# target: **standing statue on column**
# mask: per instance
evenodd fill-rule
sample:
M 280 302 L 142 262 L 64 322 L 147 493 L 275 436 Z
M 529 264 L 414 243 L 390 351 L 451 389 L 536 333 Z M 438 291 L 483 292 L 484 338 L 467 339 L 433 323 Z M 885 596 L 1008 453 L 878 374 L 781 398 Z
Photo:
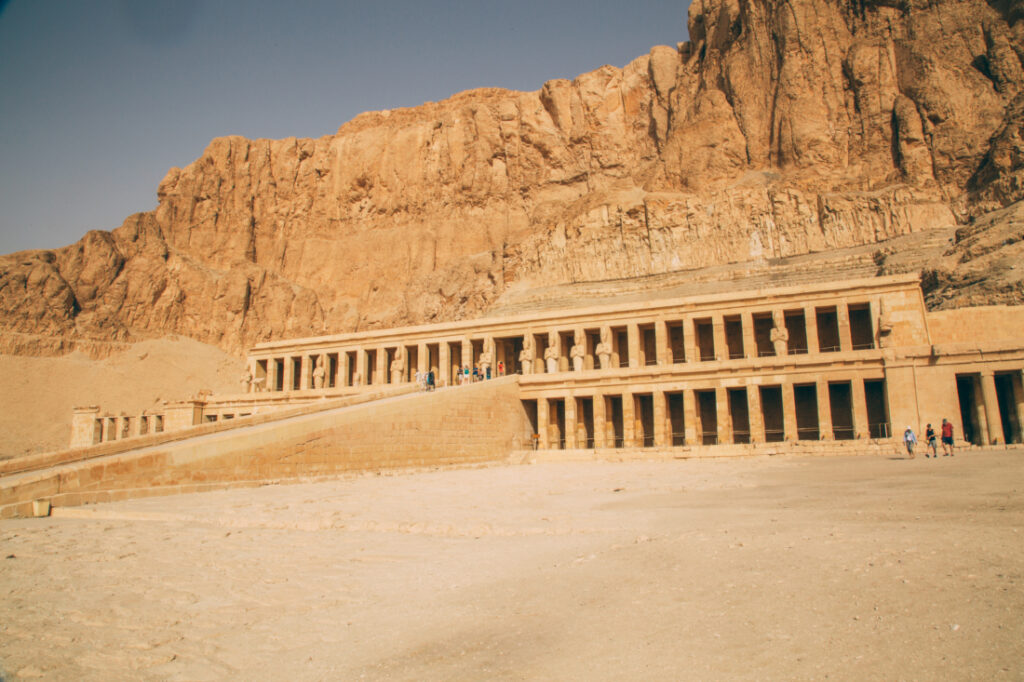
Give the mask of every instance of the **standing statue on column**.
M 491 378 L 491 368 L 493 361 L 493 339 L 489 337 L 485 339 L 482 352 L 479 359 L 481 378 L 486 379 Z
M 584 367 L 584 360 L 586 353 L 586 349 L 584 335 L 580 330 L 576 330 L 574 334 L 574 344 L 571 349 L 570 356 L 572 360 L 573 370 L 577 372 L 583 371 Z
M 612 351 L 610 327 L 603 327 L 600 332 L 600 341 L 595 350 L 598 357 L 601 370 L 610 368 Z
M 518 359 L 520 364 L 522 374 L 527 375 L 531 374 L 534 370 L 535 352 L 533 334 L 527 333 L 524 338 L 523 349 L 520 351 Z
M 787 354 L 789 336 L 788 331 L 784 326 L 779 326 L 776 321 L 776 326 L 773 326 L 770 333 L 770 339 L 774 345 L 776 355 L 783 355 Z
M 892 337 L 893 326 L 891 313 L 889 306 L 885 305 L 884 301 L 879 301 L 878 332 L 878 343 L 880 348 L 887 348 L 893 346 L 893 335 Z
M 392 361 L 390 366 L 390 370 L 393 384 L 402 383 L 405 369 L 405 360 L 402 353 L 398 352 Z
M 326 372 L 324 366 L 324 359 L 321 354 L 317 359 L 315 367 L 312 374 L 314 389 L 324 389 Z
M 253 388 L 252 386 L 254 378 L 251 366 L 247 366 L 240 377 L 240 381 L 243 387 L 243 393 L 247 393 L 252 392 Z
M 549 333 L 548 342 L 548 346 L 545 350 L 544 355 L 547 373 L 556 373 L 559 371 L 558 362 L 560 354 L 559 349 L 559 338 L 557 332 L 553 331 Z

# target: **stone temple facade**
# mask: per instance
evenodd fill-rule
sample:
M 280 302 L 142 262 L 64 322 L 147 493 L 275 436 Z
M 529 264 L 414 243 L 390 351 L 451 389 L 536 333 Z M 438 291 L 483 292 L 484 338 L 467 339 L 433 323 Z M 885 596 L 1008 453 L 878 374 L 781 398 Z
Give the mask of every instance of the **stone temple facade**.
M 376 391 L 416 389 L 418 377 L 431 373 L 439 390 L 464 384 L 459 375 L 475 368 L 481 378 L 518 375 L 519 399 L 529 428 L 514 437 L 523 450 L 595 451 L 652 448 L 706 455 L 744 453 L 761 444 L 829 443 L 836 445 L 899 440 L 908 425 L 922 438 L 927 423 L 937 430 L 944 417 L 952 423 L 958 444 L 1010 444 L 1024 441 L 1024 310 L 1004 306 L 927 312 L 917 275 L 899 275 L 676 298 L 651 298 L 642 304 L 603 305 L 259 344 L 250 351 L 243 394 L 227 396 L 200 395 L 189 401 L 167 404 L 160 414 L 104 415 L 96 407 L 76 409 L 71 447 L 83 447 L 158 431 L 172 431 L 248 417 Z

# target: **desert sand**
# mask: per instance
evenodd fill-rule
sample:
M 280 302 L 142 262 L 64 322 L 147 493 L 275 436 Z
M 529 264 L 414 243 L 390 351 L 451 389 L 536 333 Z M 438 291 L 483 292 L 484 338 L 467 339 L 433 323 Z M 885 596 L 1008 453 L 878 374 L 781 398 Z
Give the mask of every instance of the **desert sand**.
M 97 405 L 114 413 L 137 414 L 148 408 L 157 408 L 163 400 L 182 400 L 205 388 L 221 394 L 241 391 L 240 377 L 244 367 L 243 361 L 213 346 L 182 337 L 169 336 L 132 344 L 104 358 L 92 358 L 80 352 L 52 357 L 0 355 L 0 445 L 0 458 L 58 450 L 68 447 L 71 431 L 72 409 L 80 405 Z
M 1024 450 L 966 451 L 953 458 L 837 457 L 618 463 L 557 463 L 413 472 L 155 498 L 59 510 L 56 517 L 0 522 L 0 659 L 7 679 L 88 680 L 349 680 L 1006 679 L 1024 679 Z

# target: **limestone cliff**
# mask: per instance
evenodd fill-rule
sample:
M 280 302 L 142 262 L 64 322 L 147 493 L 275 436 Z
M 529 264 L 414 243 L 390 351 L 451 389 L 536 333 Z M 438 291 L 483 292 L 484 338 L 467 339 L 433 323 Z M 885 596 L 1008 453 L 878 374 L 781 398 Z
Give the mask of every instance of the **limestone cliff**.
M 690 41 L 674 47 L 659 46 L 620 69 L 606 66 L 574 79 L 550 81 L 534 92 L 479 89 L 410 109 L 361 114 L 327 138 L 278 140 L 216 139 L 191 166 L 171 169 L 159 186 L 157 210 L 132 216 L 114 232 L 91 232 L 73 246 L 51 251 L 24 252 L 0 258 L 0 350 L 37 353 L 176 332 L 235 351 L 266 339 L 476 316 L 507 289 L 636 276 L 868 244 L 913 232 L 965 223 L 1024 199 L 1024 69 L 1024 0 L 693 0 L 689 10 Z M 999 280 L 998 301 L 1024 302 L 1020 274 Z M 985 302 L 985 293 L 973 292 L 970 302 Z M 955 263 L 943 282 L 956 282 Z M 1023 237 L 1018 221 L 1009 239 Z

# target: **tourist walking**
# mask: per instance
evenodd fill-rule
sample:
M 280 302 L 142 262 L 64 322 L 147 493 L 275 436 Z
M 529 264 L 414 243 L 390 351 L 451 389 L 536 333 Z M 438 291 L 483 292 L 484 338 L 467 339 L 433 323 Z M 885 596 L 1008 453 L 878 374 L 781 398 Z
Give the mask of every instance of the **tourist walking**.
M 943 418 L 941 428 L 941 440 L 944 453 L 944 456 L 953 456 L 953 425 L 945 418 Z
M 917 443 L 917 439 L 911 427 L 908 425 L 905 430 L 903 437 L 904 444 L 911 459 L 915 458 L 914 447 Z
M 937 458 L 937 444 L 936 433 L 932 427 L 931 423 L 927 424 L 925 437 L 926 441 L 926 447 L 932 451 L 932 457 Z M 926 450 L 926 458 L 930 457 L 929 456 Z
M 505 374 L 505 367 L 503 361 L 499 361 L 497 368 L 497 373 L 499 377 L 503 377 Z
M 427 387 L 427 391 L 433 391 L 435 387 L 435 376 L 433 370 L 430 370 L 427 374 L 426 383 Z

